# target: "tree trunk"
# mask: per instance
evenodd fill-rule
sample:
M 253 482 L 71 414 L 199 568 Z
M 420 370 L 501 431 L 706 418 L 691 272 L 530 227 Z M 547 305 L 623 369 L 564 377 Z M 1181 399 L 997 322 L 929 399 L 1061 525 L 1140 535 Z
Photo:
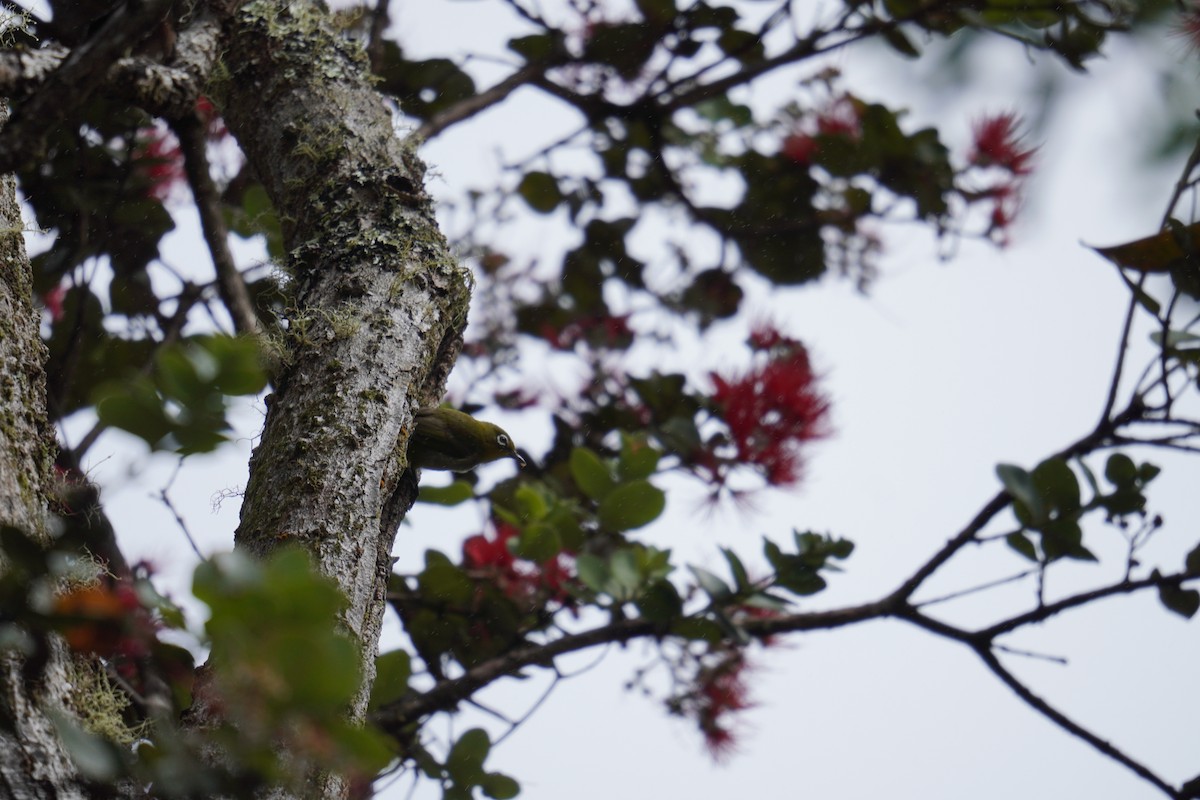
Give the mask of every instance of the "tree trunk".
M 396 133 L 392 116 L 368 81 L 364 55 L 329 29 L 326 15 L 316 4 L 263 0 L 247 4 L 234 19 L 225 58 L 230 73 L 225 112 L 229 124 L 270 195 L 283 222 L 291 305 L 262 439 L 253 455 L 236 544 L 261 556 L 284 544 L 298 544 L 312 555 L 320 571 L 336 580 L 350 601 L 341 621 L 360 646 L 367 678 L 350 715 L 361 720 L 369 693 L 396 528 L 415 498 L 416 487 L 406 463 L 412 409 L 437 402 L 460 345 L 469 298 L 469 276 L 450 254 L 423 187 L 423 166 Z
M 44 543 L 48 541 L 46 496 L 51 473 L 54 442 L 45 414 L 45 347 L 39 335 L 39 318 L 32 304 L 32 274 L 22 238 L 23 224 L 15 195 L 15 179 L 10 175 L 0 176 L 0 229 L 5 232 L 0 241 L 0 420 L 0 525 L 12 526 Z M 65 751 L 44 708 L 63 709 L 70 684 L 67 657 L 61 647 L 52 644 L 50 657 L 35 679 L 23 675 L 21 659 L 13 655 L 0 656 L 0 796 L 16 798 L 80 798 L 86 796 L 69 755 Z M 0 125 L 8 113 L 0 112 Z

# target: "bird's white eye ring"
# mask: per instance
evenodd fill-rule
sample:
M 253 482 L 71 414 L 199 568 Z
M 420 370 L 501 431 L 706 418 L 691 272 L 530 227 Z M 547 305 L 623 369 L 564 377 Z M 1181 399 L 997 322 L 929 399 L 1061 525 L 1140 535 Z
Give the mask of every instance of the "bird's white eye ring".
M 503 448 L 507 448 L 510 446 L 508 438 L 505 434 L 499 434 L 496 439 L 498 445 Z

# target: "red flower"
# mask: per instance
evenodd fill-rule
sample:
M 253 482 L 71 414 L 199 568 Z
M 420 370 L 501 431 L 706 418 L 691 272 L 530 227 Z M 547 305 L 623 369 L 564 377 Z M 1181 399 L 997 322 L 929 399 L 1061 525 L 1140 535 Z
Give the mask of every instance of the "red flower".
M 796 130 L 784 138 L 779 152 L 786 158 L 804 166 L 811 165 L 821 145 L 821 137 L 842 137 L 857 139 L 861 137 L 861 121 L 859 107 L 849 96 L 839 96 L 824 108 L 797 121 Z
M 818 142 L 814 137 L 801 133 L 793 133 L 786 137 L 783 142 L 780 151 L 783 156 L 801 165 L 810 165 L 818 149 Z
M 45 292 L 42 296 L 42 302 L 45 309 L 49 312 L 52 322 L 58 322 L 63 318 L 64 312 L 64 302 L 67 290 L 65 283 L 61 282 Z
M 565 606 L 573 604 L 567 587 L 574 578 L 573 560 L 569 554 L 561 553 L 540 564 L 517 557 L 509 547 L 509 541 L 518 536 L 520 531 L 509 523 L 500 522 L 495 525 L 495 537 L 490 539 L 484 534 L 473 535 L 463 543 L 463 564 L 467 569 L 477 571 L 496 585 L 512 600 L 539 606 L 550 600 L 556 601 Z
M 220 113 L 210 99 L 205 96 L 199 96 L 196 101 L 195 108 L 198 117 L 205 127 L 206 137 L 210 140 L 218 140 L 225 137 L 228 131 Z
M 760 467 L 770 485 L 792 485 L 798 480 L 802 463 L 799 449 L 802 444 L 827 436 L 828 399 L 818 390 L 806 349 L 799 343 L 780 335 L 769 361 L 739 378 L 726 378 L 715 374 L 711 376 L 715 386 L 713 398 L 719 416 L 726 424 L 739 461 Z M 756 341 L 763 342 L 772 339 L 763 330 L 755 334 Z
M 632 340 L 633 332 L 629 325 L 629 315 L 597 316 L 580 318 L 560 328 L 546 322 L 540 327 L 538 334 L 557 350 L 571 350 L 581 341 L 595 348 L 609 347 L 622 348 L 628 347 Z
M 1037 147 L 1023 147 L 1023 136 L 1020 132 L 1021 119 L 1012 111 L 978 119 L 973 125 L 973 150 L 970 157 L 971 163 L 978 166 L 996 166 L 1007 170 L 1018 177 L 1028 175 L 1032 169 L 1032 160 Z
M 94 654 L 107 658 L 122 656 L 129 658 L 139 658 L 146 655 L 155 636 L 156 624 L 148 612 L 141 604 L 133 587 L 125 583 L 113 582 L 81 587 L 55 597 L 53 613 L 61 618 L 61 632 L 70 647 L 77 652 Z
M 1193 2 L 1191 6 L 1181 11 L 1178 18 L 1174 22 L 1172 26 L 1175 33 L 1186 41 L 1189 49 L 1195 52 L 1200 51 L 1200 4 Z
M 735 736 L 729 722 L 729 715 L 752 707 L 745 679 L 748 664 L 742 653 L 736 652 L 729 655 L 714 667 L 700 671 L 690 704 L 710 755 L 717 761 L 724 761 L 736 747 Z
M 163 128 L 154 127 L 145 129 L 141 132 L 141 139 L 132 156 L 140 174 L 147 183 L 146 196 L 166 201 L 175 186 L 182 182 L 184 176 L 183 157 L 178 143 L 174 136 Z
M 518 531 L 512 526 L 505 523 L 501 523 L 496 526 L 496 539 L 489 539 L 483 534 L 471 536 L 463 543 L 463 562 L 469 568 L 497 568 L 504 571 L 511 570 L 516 558 L 509 549 L 508 541 L 517 535 Z
M 841 96 L 817 114 L 816 125 L 818 134 L 826 136 L 842 136 L 858 139 L 861 135 L 861 121 L 859 107 L 849 97 Z

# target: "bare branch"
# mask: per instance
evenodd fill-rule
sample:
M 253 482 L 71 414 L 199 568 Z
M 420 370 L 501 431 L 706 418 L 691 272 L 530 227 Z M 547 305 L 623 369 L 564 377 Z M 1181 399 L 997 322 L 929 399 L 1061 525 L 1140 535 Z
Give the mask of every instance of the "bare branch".
M 213 260 L 220 296 L 233 321 L 235 329 L 239 334 L 253 334 L 259 330 L 258 321 L 244 280 L 235 263 L 228 244 L 228 232 L 220 205 L 220 197 L 210 173 L 204 127 L 197 115 L 193 113 L 174 122 L 172 126 L 179 140 L 184 159 L 185 169 L 199 214 L 204 238 Z
M 528 666 L 551 666 L 555 657 L 601 645 L 627 642 L 635 639 L 661 636 L 666 633 L 659 624 L 643 619 L 627 619 L 545 643 L 520 647 L 470 669 L 461 677 L 441 682 L 427 692 L 403 698 L 378 710 L 372 720 L 386 730 L 398 730 L 429 714 L 452 709 L 479 690 L 501 678 L 517 674 Z M 748 620 L 741 627 L 751 636 L 761 638 L 786 632 L 831 629 L 890 615 L 891 607 L 883 603 L 871 603 L 844 609 L 797 614 L 777 618 Z
M 1103 598 L 1124 594 L 1129 594 L 1149 588 L 1176 585 L 1183 581 L 1198 579 L 1200 575 L 1186 572 L 1164 575 L 1156 575 L 1136 580 L 1127 579 L 1117 583 L 1067 597 L 1053 603 L 1049 603 L 976 632 L 975 635 L 986 641 L 990 641 L 1001 635 L 1011 632 L 1026 625 L 1042 622 L 1064 611 L 1086 605 Z
M 1003 666 L 996 655 L 986 647 L 975 647 L 976 652 L 987 667 L 1023 701 L 1033 709 L 1073 736 L 1087 743 L 1103 755 L 1123 765 L 1174 800 L 1183 800 L 1184 795 L 1144 765 L 1069 718 L 1035 694 Z
M 544 64 L 534 62 L 526 65 L 495 85 L 488 89 L 463 100 L 435 115 L 421 126 L 414 135 L 423 140 L 430 139 L 447 128 L 471 117 L 489 107 L 502 101 L 515 90 L 541 76 L 546 68 Z

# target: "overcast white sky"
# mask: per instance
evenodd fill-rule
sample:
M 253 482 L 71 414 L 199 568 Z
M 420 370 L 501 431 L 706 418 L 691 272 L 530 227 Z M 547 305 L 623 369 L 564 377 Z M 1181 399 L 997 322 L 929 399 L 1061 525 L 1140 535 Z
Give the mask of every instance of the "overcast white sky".
M 1026 215 L 1005 252 L 971 245 L 946 264 L 921 237 L 889 238 L 881 278 L 865 297 L 837 278 L 791 292 L 750 287 L 752 313 L 772 315 L 811 347 L 834 402 L 836 434 L 813 453 L 802 489 L 765 495 L 758 514 L 695 514 L 696 490 L 670 484 L 668 514 L 640 537 L 721 572 L 718 545 L 757 554 L 762 533 L 783 541 L 796 526 L 852 538 L 859 547 L 843 574 L 806 609 L 875 599 L 888 591 L 969 520 L 997 489 L 996 462 L 1029 466 L 1091 428 L 1102 406 L 1124 310 L 1125 291 L 1109 266 L 1079 243 L 1111 244 L 1154 232 L 1175 175 L 1133 163 L 1158 89 L 1127 47 L 1118 47 L 1084 79 L 1070 79 L 1047 130 Z M 688 797 L 940 798 L 1156 798 L 1158 792 L 1025 708 L 965 650 L 898 623 L 877 624 L 799 637 L 756 655 L 752 684 L 758 706 L 744 715 L 740 752 L 725 765 L 711 764 L 691 723 L 667 717 L 659 703 L 621 687 L 653 654 L 640 644 L 610 651 L 600 666 L 557 687 L 546 703 L 492 755 L 488 765 L 517 777 L 528 800 Z M 1200 663 L 1200 629 L 1166 612 L 1151 595 L 1113 600 L 1026 633 L 1011 643 L 1070 659 L 1069 666 L 1011 657 L 1005 662 L 1051 703 L 1176 783 L 1200 773 L 1195 664 Z M 174 462 L 110 433 L 91 454 L 91 465 L 130 557 L 153 559 L 174 595 L 185 593 L 194 559 L 163 505 L 149 495 L 167 483 Z M 983 78 L 967 99 L 919 89 L 931 69 L 857 50 L 836 57 L 853 90 L 868 98 L 911 98 L 915 120 L 951 123 L 962 146 L 972 117 L 1026 104 L 1026 55 L 1010 45 L 988 48 Z M 533 95 L 520 94 L 475 122 L 439 137 L 423 151 L 438 175 L 430 189 L 447 198 L 495 170 L 496 147 L 512 157 L 562 121 Z M 236 497 L 211 510 L 214 493 L 244 484 L 247 453 L 262 421 L 256 408 L 244 409 L 239 443 L 212 456 L 191 458 L 171 494 L 207 553 L 230 548 L 237 519 Z M 433 54 L 449 40 L 498 52 L 506 16 L 492 18 L 493 3 L 395 3 L 400 40 L 411 55 Z M 1196 465 L 1156 453 L 1150 458 L 1166 467 L 1150 497 L 1168 523 L 1146 555 L 1174 569 L 1197 540 Z M 428 545 L 455 552 L 480 519 L 418 506 L 396 540 L 400 567 L 417 566 Z M 984 559 L 974 553 L 933 583 L 939 594 L 1020 569 L 1016 558 Z M 1029 602 L 1029 591 L 1005 589 L 942 609 L 954 621 L 983 621 Z M 483 699 L 516 718 L 547 684 L 540 675 L 496 686 Z M 1066 565 L 1050 577 L 1052 594 L 1117 575 L 1120 564 L 1106 568 Z M 717 367 L 739 364 L 740 329 L 717 330 L 703 352 Z M 548 443 L 545 423 L 497 416 L 536 457 Z M 173 264 L 206 260 L 189 218 L 167 252 Z M 1118 560 L 1124 546 L 1111 529 L 1092 529 L 1088 546 Z M 767 106 L 788 84 L 775 80 L 752 99 Z M 567 672 L 593 664 L 596 653 L 563 662 Z M 478 714 L 468 714 L 453 731 L 483 723 L 501 731 Z M 408 797 L 406 778 L 387 791 L 387 797 Z M 508 463 L 491 467 L 485 476 L 507 475 Z M 426 784 L 414 797 L 439 796 Z

